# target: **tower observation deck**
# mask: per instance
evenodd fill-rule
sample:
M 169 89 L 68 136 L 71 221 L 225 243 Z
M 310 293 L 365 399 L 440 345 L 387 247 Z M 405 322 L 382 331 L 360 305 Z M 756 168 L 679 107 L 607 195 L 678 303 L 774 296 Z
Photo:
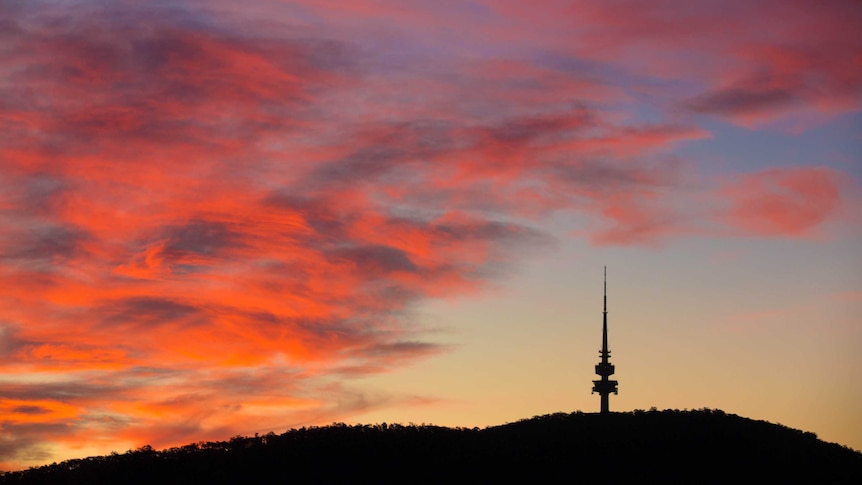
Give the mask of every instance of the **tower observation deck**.
M 593 383 L 592 393 L 599 393 L 601 397 L 601 402 L 600 413 L 609 413 L 609 393 L 618 394 L 618 381 L 614 380 L 610 380 L 607 378 L 615 373 L 615 366 L 609 362 L 610 354 L 608 347 L 607 324 L 607 299 L 606 266 L 604 272 L 604 295 L 603 318 L 602 348 L 600 351 L 601 362 L 595 366 L 595 371 L 597 375 L 601 376 L 601 380 L 594 380 Z

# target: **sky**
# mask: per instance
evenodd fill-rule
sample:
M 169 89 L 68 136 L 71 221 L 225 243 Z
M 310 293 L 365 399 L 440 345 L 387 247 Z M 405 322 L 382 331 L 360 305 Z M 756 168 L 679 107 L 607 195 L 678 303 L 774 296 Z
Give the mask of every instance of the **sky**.
M 0 2 L 0 469 L 10 470 L 148 445 L 159 448 L 327 423 L 416 423 L 480 428 L 553 412 L 598 411 L 599 397 L 590 393 L 601 342 L 602 271 L 608 267 L 609 341 L 620 394 L 611 396 L 611 410 L 715 408 L 816 433 L 822 439 L 862 450 L 862 109 L 862 8 L 857 1 L 722 1 L 318 0 L 194 1 L 7 0 Z

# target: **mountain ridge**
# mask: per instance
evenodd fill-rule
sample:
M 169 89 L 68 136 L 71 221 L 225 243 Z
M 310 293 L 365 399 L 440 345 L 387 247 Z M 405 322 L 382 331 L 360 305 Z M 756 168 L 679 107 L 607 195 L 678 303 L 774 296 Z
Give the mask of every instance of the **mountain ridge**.
M 0 475 L 0 483 L 174 483 L 210 481 L 294 480 L 304 483 L 433 483 L 522 479 L 554 483 L 604 480 L 609 483 L 631 482 L 671 482 L 722 483 L 730 480 L 811 481 L 818 483 L 862 483 L 862 453 L 845 446 L 820 440 L 814 434 L 761 420 L 754 420 L 712 409 L 659 411 L 651 409 L 605 414 L 576 412 L 547 414 L 481 429 L 408 424 L 347 425 L 342 423 L 289 430 L 282 434 L 269 433 L 252 437 L 236 436 L 226 441 L 192 443 L 159 451 L 147 446 L 121 454 L 75 459 Z

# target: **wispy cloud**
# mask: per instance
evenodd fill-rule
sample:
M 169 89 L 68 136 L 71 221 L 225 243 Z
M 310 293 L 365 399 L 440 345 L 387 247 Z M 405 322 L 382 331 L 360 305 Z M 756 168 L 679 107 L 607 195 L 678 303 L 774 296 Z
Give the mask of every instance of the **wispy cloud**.
M 824 222 L 834 218 L 838 214 L 842 200 L 839 181 L 840 176 L 837 171 L 826 167 L 799 167 L 793 168 L 771 169 L 755 173 L 740 175 L 736 180 L 726 183 L 722 190 L 723 194 L 731 201 L 731 206 L 726 216 L 728 223 L 750 234 L 770 236 L 802 236 L 809 235 Z

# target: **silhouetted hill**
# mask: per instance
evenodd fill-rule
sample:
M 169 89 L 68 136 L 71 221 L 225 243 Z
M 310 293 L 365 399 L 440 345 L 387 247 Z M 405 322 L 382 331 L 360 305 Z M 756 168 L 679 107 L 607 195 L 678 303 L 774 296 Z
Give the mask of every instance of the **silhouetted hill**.
M 541 482 L 592 483 L 604 477 L 610 483 L 731 483 L 764 480 L 768 483 L 862 483 L 862 454 L 844 446 L 820 441 L 814 434 L 707 409 L 691 411 L 639 411 L 606 415 L 579 413 L 546 415 L 485 429 L 450 428 L 421 425 L 334 425 L 291 430 L 279 435 L 236 437 L 224 442 L 204 442 L 158 451 L 146 447 L 120 454 L 67 461 L 0 476 L 0 483 L 58 484 L 143 483 L 429 483 L 517 481 Z

